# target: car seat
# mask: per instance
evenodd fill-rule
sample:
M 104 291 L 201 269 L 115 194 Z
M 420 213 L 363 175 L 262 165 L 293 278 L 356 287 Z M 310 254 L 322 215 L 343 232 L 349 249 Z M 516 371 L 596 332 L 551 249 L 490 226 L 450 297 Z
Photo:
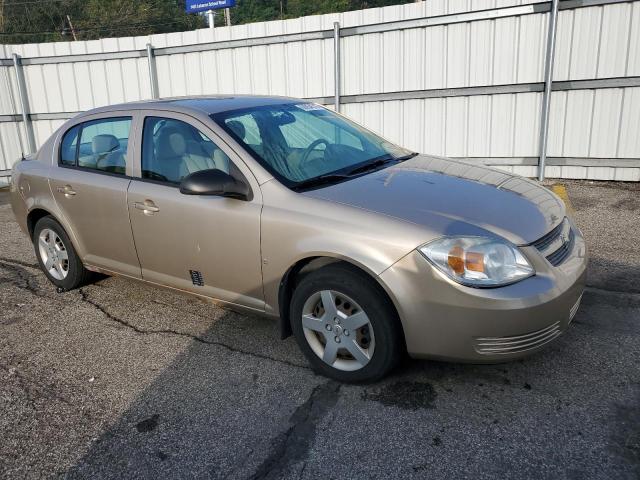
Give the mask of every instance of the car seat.
M 91 144 L 91 154 L 79 157 L 78 162 L 78 166 L 95 169 L 101 169 L 99 163 L 106 164 L 105 160 L 118 150 L 120 149 L 120 144 L 118 140 L 114 135 L 106 134 L 101 134 L 93 137 Z M 125 164 L 124 157 L 120 151 L 122 159 L 118 159 L 115 155 L 111 161 L 115 162 L 119 162 L 123 168 Z
M 118 139 L 112 135 L 99 135 L 92 140 L 92 147 L 95 155 L 97 155 L 96 164 L 96 168 L 99 170 L 115 173 L 126 174 L 126 157 Z M 103 152 L 98 152 L 96 151 L 104 148 L 109 149 Z M 111 137 L 109 138 L 97 138 L 99 137 Z

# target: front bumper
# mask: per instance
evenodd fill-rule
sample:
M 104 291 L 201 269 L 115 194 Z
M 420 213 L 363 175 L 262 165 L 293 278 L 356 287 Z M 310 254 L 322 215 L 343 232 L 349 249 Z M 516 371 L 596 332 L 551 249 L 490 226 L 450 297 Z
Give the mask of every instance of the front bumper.
M 575 238 L 570 252 L 560 265 L 554 267 L 533 247 L 523 247 L 522 250 L 536 270 L 536 275 L 512 285 L 497 288 L 483 289 L 466 287 L 456 283 L 439 272 L 417 251 L 412 252 L 381 274 L 380 279 L 393 299 L 402 322 L 408 351 L 412 357 L 479 363 L 493 363 L 523 357 L 538 350 L 565 331 L 577 309 L 585 284 L 587 258 L 586 245 L 578 229 L 574 226 Z

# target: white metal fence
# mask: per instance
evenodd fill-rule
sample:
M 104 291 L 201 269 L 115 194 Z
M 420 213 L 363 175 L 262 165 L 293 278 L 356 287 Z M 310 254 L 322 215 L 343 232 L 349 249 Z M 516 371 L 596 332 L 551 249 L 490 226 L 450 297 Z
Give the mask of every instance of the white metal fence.
M 351 12 L 180 33 L 79 42 L 0 46 L 0 170 L 8 169 L 21 153 L 33 150 L 69 117 L 93 107 L 133 100 L 184 95 L 249 93 L 298 96 L 333 106 L 390 139 L 417 151 L 474 160 L 530 176 L 538 176 L 540 156 L 546 154 L 546 177 L 640 180 L 640 0 L 566 0 L 562 1 L 488 0 L 427 0 L 420 3 Z M 548 148 L 541 152 L 545 97 L 545 62 L 548 38 L 555 30 L 556 41 L 550 94 Z M 550 18 L 557 7 L 557 30 L 550 29 Z

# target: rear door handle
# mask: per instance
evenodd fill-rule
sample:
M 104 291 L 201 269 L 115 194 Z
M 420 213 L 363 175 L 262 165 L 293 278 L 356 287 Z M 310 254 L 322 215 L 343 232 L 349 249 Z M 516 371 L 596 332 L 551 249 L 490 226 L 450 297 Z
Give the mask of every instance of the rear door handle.
M 65 197 L 69 198 L 76 195 L 76 191 L 74 191 L 70 185 L 65 185 L 65 186 L 57 188 L 57 191 L 64 194 L 66 196 Z
M 152 215 L 160 210 L 151 200 L 145 200 L 145 202 L 134 202 L 133 206 L 137 209 L 142 210 L 144 214 L 148 215 Z

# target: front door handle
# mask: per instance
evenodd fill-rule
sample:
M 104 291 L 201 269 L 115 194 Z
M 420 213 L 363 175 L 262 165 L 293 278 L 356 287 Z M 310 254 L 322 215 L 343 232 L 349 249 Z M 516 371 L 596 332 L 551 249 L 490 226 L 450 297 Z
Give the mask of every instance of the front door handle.
M 150 200 L 146 200 L 143 202 L 134 202 L 133 206 L 137 209 L 142 210 L 145 215 L 152 215 L 160 210 L 154 203 L 154 202 Z
M 76 195 L 76 191 L 74 191 L 70 185 L 65 185 L 65 186 L 57 188 L 57 191 L 64 194 L 66 198 L 69 198 Z

